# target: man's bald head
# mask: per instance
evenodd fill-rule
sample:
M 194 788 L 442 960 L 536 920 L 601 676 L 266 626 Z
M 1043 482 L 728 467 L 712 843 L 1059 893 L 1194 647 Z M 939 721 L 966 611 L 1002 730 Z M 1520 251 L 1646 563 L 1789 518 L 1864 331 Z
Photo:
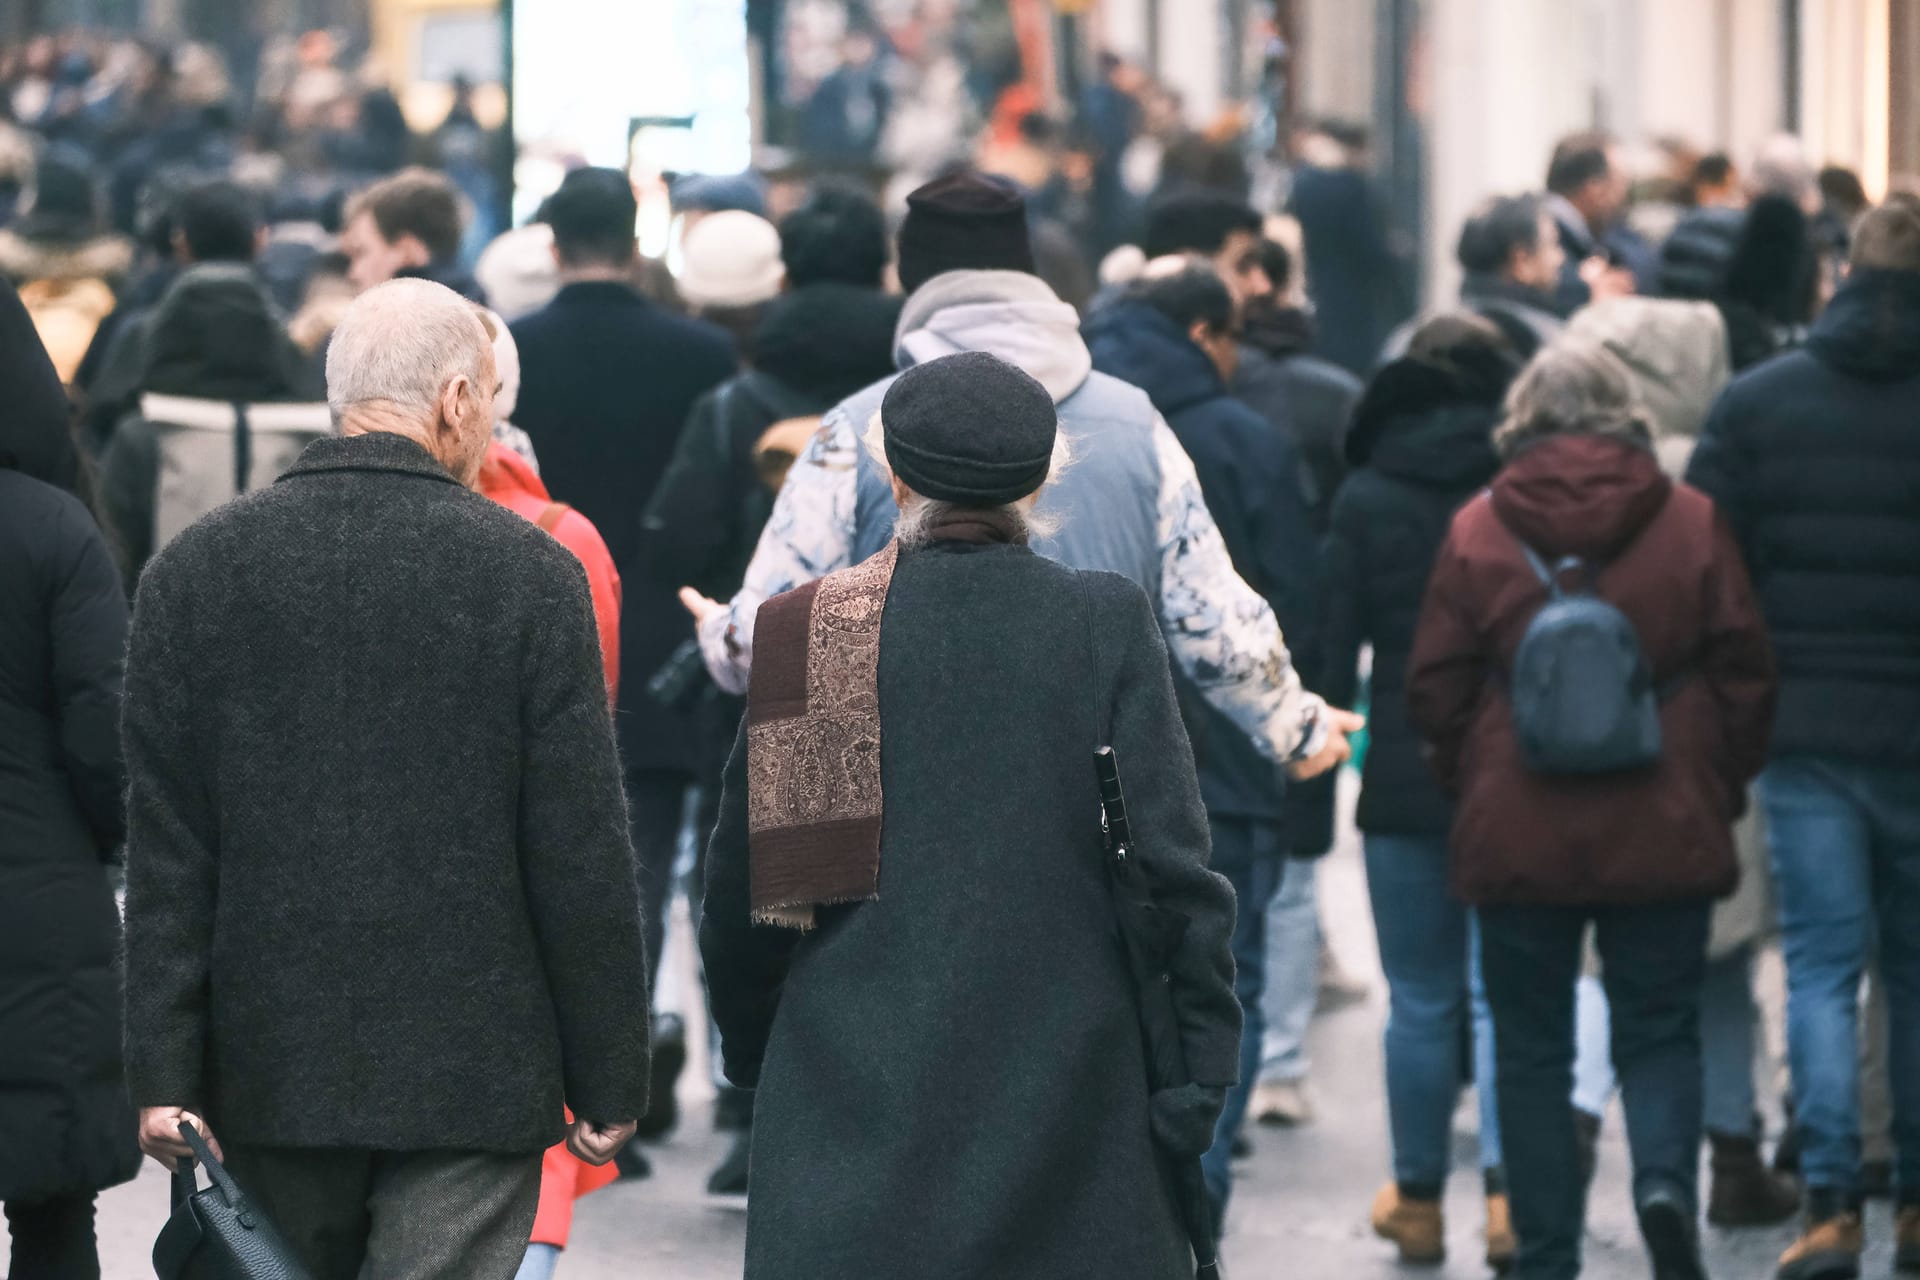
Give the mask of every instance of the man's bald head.
M 472 305 L 451 290 L 426 280 L 399 279 L 371 288 L 352 303 L 331 339 L 326 362 L 328 402 L 337 427 L 348 436 L 378 430 L 406 435 L 424 444 L 462 483 L 472 483 L 491 433 L 492 397 L 497 388 L 491 341 Z

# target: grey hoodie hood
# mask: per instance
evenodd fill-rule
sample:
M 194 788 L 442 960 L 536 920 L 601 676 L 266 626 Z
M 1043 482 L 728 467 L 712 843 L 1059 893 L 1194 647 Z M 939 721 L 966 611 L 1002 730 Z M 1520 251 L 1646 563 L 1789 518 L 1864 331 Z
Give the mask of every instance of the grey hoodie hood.
M 1083 386 L 1092 369 L 1092 358 L 1080 334 L 1078 313 L 1035 276 L 1013 271 L 967 270 L 943 273 L 926 282 L 906 300 L 894 337 L 895 364 L 901 369 L 960 352 L 987 352 L 1007 361 L 1041 382 L 1057 405 Z

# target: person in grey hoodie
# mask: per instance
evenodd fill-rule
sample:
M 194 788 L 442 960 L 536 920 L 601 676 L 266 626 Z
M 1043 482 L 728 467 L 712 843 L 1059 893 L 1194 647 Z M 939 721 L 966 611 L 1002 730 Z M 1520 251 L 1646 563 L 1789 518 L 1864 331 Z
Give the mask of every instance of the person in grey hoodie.
M 1059 534 L 1036 542 L 1036 549 L 1075 568 L 1117 571 L 1148 591 L 1175 664 L 1269 756 L 1303 778 L 1323 772 L 1345 759 L 1358 718 L 1333 710 L 1303 687 L 1270 606 L 1236 575 L 1187 456 L 1144 392 L 1094 371 L 1073 310 L 1034 275 L 1023 198 L 1005 183 L 961 172 L 913 192 L 899 241 L 899 272 L 909 296 L 896 332 L 895 361 L 903 369 L 960 351 L 988 351 L 1035 377 L 1056 401 L 1063 433 L 1073 440 L 1077 463 L 1041 500 L 1041 513 L 1059 517 Z M 897 511 L 889 483 L 859 444 L 892 379 L 852 395 L 826 415 L 820 431 L 790 471 L 739 591 L 725 604 L 682 592 L 699 622 L 700 648 L 721 687 L 743 693 L 752 657 L 754 619 L 761 602 L 873 555 L 889 543 Z

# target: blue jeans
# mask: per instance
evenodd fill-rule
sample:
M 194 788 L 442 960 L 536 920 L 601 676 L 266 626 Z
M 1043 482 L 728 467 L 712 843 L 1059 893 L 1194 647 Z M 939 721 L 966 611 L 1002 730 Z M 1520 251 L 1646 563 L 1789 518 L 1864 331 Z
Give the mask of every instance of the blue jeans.
M 1572 1106 L 1576 985 L 1588 923 L 1595 927 L 1612 1018 L 1611 1053 L 1623 1089 L 1636 1202 L 1658 1188 L 1679 1195 L 1686 1206 L 1697 1206 L 1697 1176 L 1702 1123 L 1699 1005 L 1711 907 L 1705 902 L 1622 907 L 1488 906 L 1480 910 L 1483 967 L 1495 1024 L 1501 1128 L 1514 1224 L 1521 1245 L 1514 1275 L 1525 1280 L 1572 1280 L 1580 1271 L 1586 1190 L 1581 1177 Z
M 1920 923 L 1920 786 L 1911 767 L 1883 766 L 1826 757 L 1788 755 L 1768 767 L 1759 783 L 1768 821 L 1788 980 L 1788 1040 L 1797 1116 L 1803 1135 L 1802 1172 L 1810 1189 L 1850 1197 L 1856 1192 L 1861 1155 L 1858 1050 L 1860 985 L 1877 939 L 1888 1004 L 1888 1038 L 1897 1180 L 1908 1196 L 1920 1190 Z
M 1262 1001 L 1263 1031 L 1258 1040 L 1260 1082 L 1304 1080 L 1311 1068 L 1305 1039 L 1318 997 L 1321 940 L 1316 889 L 1318 861 L 1291 858 L 1267 909 L 1265 995 Z
M 514 1280 L 549 1280 L 554 1274 L 562 1251 L 559 1247 L 549 1244 L 531 1243 Z
M 1447 843 L 1444 837 L 1368 835 L 1364 843 L 1367 877 L 1381 961 L 1389 989 L 1389 1013 L 1384 1037 L 1387 1093 L 1395 1179 L 1406 1193 L 1419 1199 L 1438 1199 L 1449 1169 L 1452 1119 L 1465 1072 L 1465 1053 L 1471 1044 L 1480 1120 L 1481 1168 L 1499 1168 L 1502 1158 L 1496 1098 L 1493 1029 L 1481 977 L 1479 933 L 1475 914 L 1449 896 L 1447 886 Z
M 1702 983 L 1700 1021 L 1702 1050 L 1704 1128 L 1710 1133 L 1743 1137 L 1752 1133 L 1756 1115 L 1756 1094 L 1753 1075 L 1759 1013 L 1752 989 L 1752 948 L 1745 945 L 1707 963 Z M 1615 1087 L 1606 997 L 1600 979 L 1582 976 L 1577 995 L 1577 1041 L 1573 1101 L 1578 1108 L 1596 1116 L 1604 1115 Z
M 1284 852 L 1283 828 L 1273 823 L 1236 819 L 1210 819 L 1214 870 L 1229 880 L 1236 894 L 1237 908 L 1231 947 L 1235 964 L 1235 991 L 1243 1013 L 1238 1083 L 1228 1091 L 1211 1149 L 1202 1157 L 1202 1169 L 1216 1224 L 1223 1224 L 1232 1184 L 1231 1148 L 1245 1118 L 1258 1064 L 1262 1032 L 1261 999 L 1265 982 L 1267 907 L 1276 892 L 1283 870 L 1290 866 Z

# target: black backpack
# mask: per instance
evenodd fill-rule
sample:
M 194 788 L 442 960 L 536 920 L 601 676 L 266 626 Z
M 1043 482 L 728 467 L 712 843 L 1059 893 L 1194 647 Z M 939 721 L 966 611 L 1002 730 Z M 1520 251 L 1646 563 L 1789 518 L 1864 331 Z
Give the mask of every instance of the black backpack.
M 1663 747 L 1659 711 L 1662 692 L 1655 684 L 1633 623 L 1622 611 L 1592 592 L 1595 569 L 1579 557 L 1566 556 L 1551 567 L 1527 542 L 1514 535 L 1532 568 L 1550 594 L 1531 620 L 1517 650 L 1508 680 L 1514 724 L 1522 759 L 1533 772 L 1551 776 L 1608 774 L 1651 767 L 1658 762 Z M 1581 586 L 1565 585 L 1573 577 Z

